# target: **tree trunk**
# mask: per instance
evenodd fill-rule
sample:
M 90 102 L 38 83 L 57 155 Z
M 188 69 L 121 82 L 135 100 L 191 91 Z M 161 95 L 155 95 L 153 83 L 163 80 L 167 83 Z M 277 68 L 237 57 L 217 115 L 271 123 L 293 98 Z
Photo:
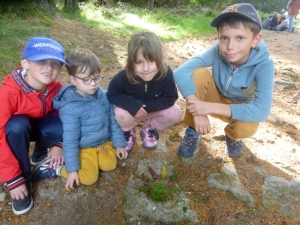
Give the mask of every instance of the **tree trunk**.
M 79 9 L 78 0 L 65 0 L 65 8 L 66 8 L 71 11 L 75 11 Z
M 153 10 L 154 8 L 154 0 L 148 0 L 148 8 L 149 10 Z

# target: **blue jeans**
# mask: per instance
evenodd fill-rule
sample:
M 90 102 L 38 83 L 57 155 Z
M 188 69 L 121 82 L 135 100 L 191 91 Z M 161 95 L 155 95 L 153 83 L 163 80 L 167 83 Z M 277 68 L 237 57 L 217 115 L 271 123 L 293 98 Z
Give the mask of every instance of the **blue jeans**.
M 6 138 L 9 145 L 16 158 L 19 162 L 23 177 L 27 180 L 31 180 L 31 166 L 29 156 L 29 146 L 31 141 L 35 141 L 35 147 L 34 151 L 39 151 L 42 153 L 47 154 L 47 148 L 58 142 L 62 142 L 63 127 L 59 116 L 49 116 L 42 118 L 34 119 L 30 118 L 25 115 L 13 115 L 7 123 L 6 128 Z
M 288 31 L 289 32 L 293 32 L 294 19 L 294 15 L 288 15 L 289 24 Z

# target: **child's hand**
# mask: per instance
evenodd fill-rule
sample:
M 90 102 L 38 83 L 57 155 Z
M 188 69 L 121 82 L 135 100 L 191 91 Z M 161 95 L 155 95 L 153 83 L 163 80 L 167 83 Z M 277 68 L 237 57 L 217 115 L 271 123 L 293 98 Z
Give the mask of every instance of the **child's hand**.
M 121 160 L 125 159 L 126 157 L 127 159 L 128 154 L 127 150 L 125 148 L 119 147 L 117 149 L 116 147 L 117 158 L 119 158 Z
M 72 191 L 71 190 L 75 189 L 74 182 L 75 182 L 78 187 L 80 183 L 78 173 L 77 171 L 73 171 L 73 172 L 68 173 L 67 181 L 65 187 L 68 191 Z
M 64 160 L 62 148 L 55 146 L 53 146 L 50 150 L 48 156 L 49 159 L 50 157 L 50 167 L 54 168 L 52 169 L 57 169 L 59 166 L 64 164 Z
M 202 101 L 193 99 L 186 101 L 188 111 L 194 116 L 202 116 L 207 115 L 211 113 L 211 107 L 209 107 L 209 103 L 207 102 Z
M 202 134 L 206 134 L 210 132 L 211 128 L 210 122 L 208 118 L 208 116 L 194 116 L 193 118 L 195 127 L 194 127 L 196 132 Z
M 138 118 L 144 117 L 147 115 L 147 111 L 143 108 L 147 106 L 145 105 L 143 105 L 136 114 L 135 117 Z
M 10 190 L 10 194 L 12 198 L 17 200 L 24 199 L 27 195 L 28 197 L 28 191 L 26 186 L 25 183 L 17 187 L 12 190 Z

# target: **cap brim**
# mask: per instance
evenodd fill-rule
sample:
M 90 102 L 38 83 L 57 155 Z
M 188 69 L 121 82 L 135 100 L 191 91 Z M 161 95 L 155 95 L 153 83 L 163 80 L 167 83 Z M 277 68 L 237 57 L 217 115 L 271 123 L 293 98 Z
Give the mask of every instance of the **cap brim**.
M 252 18 L 244 14 L 237 12 L 226 12 L 224 13 L 223 13 L 214 18 L 210 24 L 212 27 L 216 27 L 217 28 L 220 22 L 225 19 L 229 17 L 241 17 L 249 19 L 254 22 L 256 23 Z M 258 25 L 261 27 L 261 26 L 259 23 Z
M 36 55 L 28 57 L 26 57 L 29 61 L 33 61 L 48 60 L 56 60 L 66 65 L 66 66 L 70 66 L 67 62 L 58 57 L 54 55 L 45 54 L 43 55 Z

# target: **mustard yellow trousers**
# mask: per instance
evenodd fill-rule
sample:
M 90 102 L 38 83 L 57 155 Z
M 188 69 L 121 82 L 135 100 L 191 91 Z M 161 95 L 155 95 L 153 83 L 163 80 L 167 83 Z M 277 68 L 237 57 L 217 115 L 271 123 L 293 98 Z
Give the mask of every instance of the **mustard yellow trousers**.
M 236 102 L 222 95 L 217 88 L 214 81 L 212 76 L 209 70 L 205 68 L 196 68 L 193 74 L 194 85 L 196 89 L 198 99 L 203 101 L 210 102 L 226 104 L 242 104 L 242 102 Z M 259 124 L 258 122 L 244 122 L 232 119 L 224 116 L 212 114 L 211 116 L 219 119 L 229 124 L 224 128 L 225 133 L 233 140 L 238 141 L 242 139 L 250 137 L 255 134 L 258 128 Z M 186 108 L 184 120 L 184 124 L 187 126 L 195 127 L 193 117 Z
M 99 175 L 99 169 L 103 171 L 110 171 L 115 169 L 117 164 L 116 150 L 112 146 L 112 142 L 107 142 L 100 145 L 106 150 L 104 150 L 100 147 L 93 147 L 85 148 L 81 149 L 79 154 L 81 169 L 77 171 L 80 179 L 80 183 L 86 185 L 91 185 L 95 183 L 98 179 Z M 66 168 L 64 165 L 61 170 L 61 176 L 67 178 L 68 173 L 66 172 Z

